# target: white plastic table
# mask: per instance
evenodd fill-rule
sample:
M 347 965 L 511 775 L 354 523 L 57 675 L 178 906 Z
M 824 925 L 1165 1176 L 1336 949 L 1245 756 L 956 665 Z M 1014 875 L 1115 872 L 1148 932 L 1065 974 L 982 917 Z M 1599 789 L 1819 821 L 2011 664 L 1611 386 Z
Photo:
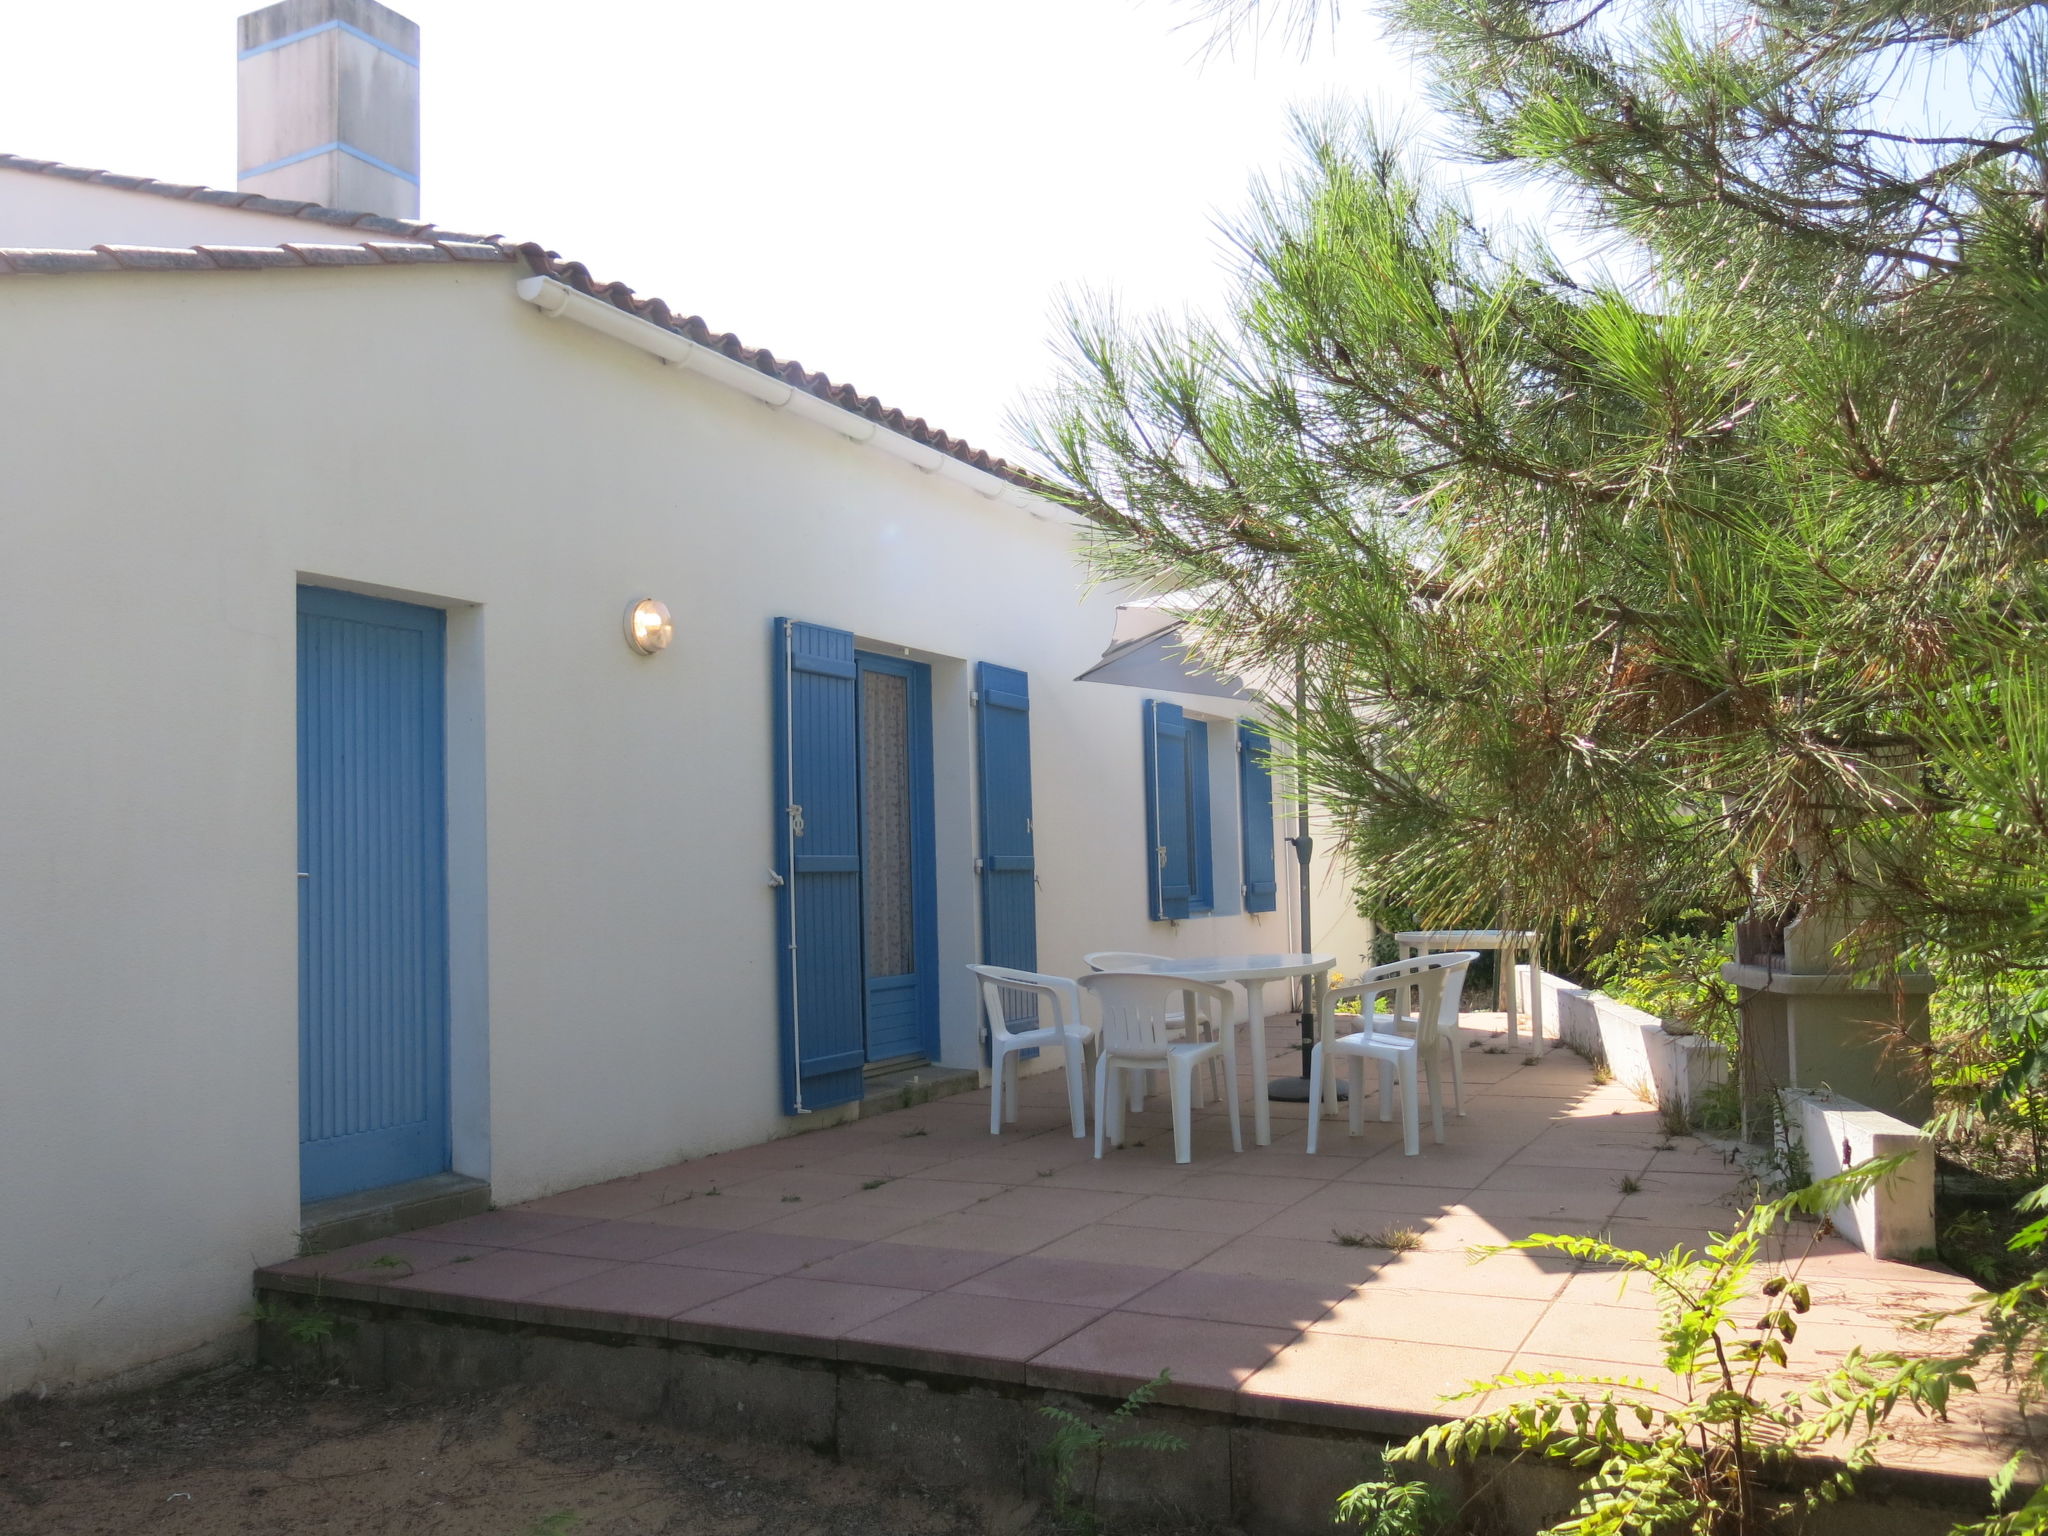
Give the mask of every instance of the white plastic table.
M 1516 952 L 1525 952 L 1531 972 L 1529 1007 L 1532 1039 L 1540 1042 L 1544 1037 L 1542 990 L 1538 972 L 1537 933 L 1530 931 L 1502 930 L 1426 930 L 1397 933 L 1394 939 L 1408 959 L 1418 954 L 1464 951 L 1496 951 L 1501 957 L 1508 1036 L 1511 1043 L 1519 1038 L 1519 1013 L 1516 980 Z
M 1265 1022 L 1264 987 L 1267 982 L 1313 977 L 1315 993 L 1312 1006 L 1318 1019 L 1323 1015 L 1329 976 L 1337 961 L 1333 955 L 1301 953 L 1267 953 L 1165 958 L 1126 968 L 1188 977 L 1216 983 L 1236 983 L 1245 990 L 1252 1045 L 1251 1055 L 1255 1145 L 1270 1145 L 1271 1138 Z

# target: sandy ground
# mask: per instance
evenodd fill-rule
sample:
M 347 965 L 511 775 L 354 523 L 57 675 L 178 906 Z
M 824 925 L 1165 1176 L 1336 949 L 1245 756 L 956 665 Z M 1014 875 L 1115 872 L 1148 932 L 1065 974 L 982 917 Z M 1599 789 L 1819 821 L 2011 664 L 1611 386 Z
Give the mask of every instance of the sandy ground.
M 258 1370 L 236 1370 L 138 1395 L 86 1401 L 14 1402 L 0 1407 L 0 1536 L 111 1536 L 157 1532 L 212 1536 L 794 1536 L 1042 1536 L 1053 1527 L 1035 1505 L 978 1501 L 901 1485 L 806 1453 L 721 1444 L 661 1427 L 612 1420 L 586 1406 L 529 1392 L 419 1403 Z

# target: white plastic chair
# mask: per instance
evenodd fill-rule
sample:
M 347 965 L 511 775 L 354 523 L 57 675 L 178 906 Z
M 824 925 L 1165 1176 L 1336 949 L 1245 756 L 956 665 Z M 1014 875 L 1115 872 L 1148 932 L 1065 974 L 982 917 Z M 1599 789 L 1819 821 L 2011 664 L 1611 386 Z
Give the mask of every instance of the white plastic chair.
M 1463 1070 L 1464 1053 L 1468 1043 L 1462 1026 L 1461 1005 L 1468 967 L 1479 957 L 1477 951 L 1418 956 L 1413 960 L 1441 962 L 1444 973 L 1437 1017 L 1438 1057 L 1448 1057 L 1451 1068 L 1454 1110 L 1458 1118 L 1465 1118 Z M 1392 1016 L 1376 1012 L 1371 1027 L 1378 1034 L 1396 1033 L 1412 1037 L 1417 1035 L 1419 1021 L 1414 1014 L 1402 1012 Z
M 1370 969 L 1348 983 L 1328 990 L 1325 1014 L 1311 1058 L 1307 1152 L 1317 1152 L 1327 1069 L 1332 1058 L 1350 1066 L 1349 1120 L 1351 1135 L 1363 1133 L 1363 1066 L 1368 1060 L 1379 1064 L 1380 1119 L 1391 1119 L 1392 1078 L 1399 1082 L 1404 1153 L 1419 1155 L 1418 1067 L 1428 1085 L 1435 1143 L 1444 1142 L 1439 1067 L 1447 1048 L 1453 1052 L 1453 1077 L 1458 1077 L 1453 1037 L 1442 1030 L 1447 985 L 1454 982 L 1461 991 L 1465 971 L 1476 955 L 1468 951 L 1418 957 Z M 1335 1002 L 1351 996 L 1361 1000 L 1361 1031 L 1335 1037 Z M 1412 1037 L 1394 1032 L 1405 1019 L 1415 1025 Z M 1406 1009 L 1409 988 L 1420 994 L 1413 1014 Z M 1391 999 L 1385 1011 L 1377 1006 L 1382 995 Z M 1453 1010 L 1459 992 L 1451 992 Z
M 999 1136 L 1005 1118 L 1014 1123 L 1019 1117 L 1018 1053 L 1039 1047 L 1058 1047 L 1064 1051 L 1070 1115 L 1074 1137 L 1086 1136 L 1084 1112 L 1085 1047 L 1095 1032 L 1081 1020 L 1080 994 L 1075 982 L 1068 978 L 976 964 L 967 967 L 979 981 L 987 1027 L 991 1082 L 990 1132 Z M 1052 1023 L 1014 1031 L 1009 1024 L 1002 994 L 1006 990 L 1032 993 L 1050 1005 Z
M 1084 956 L 1084 962 L 1095 972 L 1123 971 L 1141 969 L 1159 964 L 1172 965 L 1172 957 L 1136 952 L 1097 952 Z M 1181 1011 L 1168 1013 L 1168 1023 L 1176 1038 L 1193 1039 L 1213 1038 L 1220 1027 L 1217 1020 L 1201 1016 L 1198 1010 L 1191 1026 L 1185 1015 L 1191 1010 L 1192 997 L 1183 997 Z M 1208 1092 L 1212 1097 L 1220 1094 L 1216 1059 L 1210 1061 Z M 1129 1108 L 1143 1110 L 1143 1078 L 1132 1089 Z M 1227 1007 L 1220 1017 L 1227 1019 L 1232 1015 Z
M 1191 1162 L 1193 1075 L 1197 1065 L 1221 1057 L 1229 1104 L 1233 1150 L 1243 1151 L 1230 994 L 1210 982 L 1165 973 L 1108 971 L 1081 977 L 1078 985 L 1095 997 L 1102 1013 L 1095 1070 L 1095 1157 L 1102 1157 L 1105 1132 L 1120 1142 L 1124 1123 L 1125 1093 L 1111 1090 L 1113 1073 L 1163 1071 L 1166 1076 L 1174 1130 L 1176 1163 Z M 1223 1025 L 1216 1040 L 1174 1040 L 1170 1016 L 1177 993 L 1213 1004 Z

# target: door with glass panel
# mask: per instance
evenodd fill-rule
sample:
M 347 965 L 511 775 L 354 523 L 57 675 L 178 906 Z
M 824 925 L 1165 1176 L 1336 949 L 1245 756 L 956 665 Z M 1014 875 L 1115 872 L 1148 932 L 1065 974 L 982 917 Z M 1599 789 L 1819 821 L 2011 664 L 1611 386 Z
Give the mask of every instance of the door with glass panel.
M 862 896 L 866 1059 L 870 1069 L 928 1059 L 936 1048 L 935 924 L 929 667 L 921 663 L 862 652 L 857 654 L 859 704 Z

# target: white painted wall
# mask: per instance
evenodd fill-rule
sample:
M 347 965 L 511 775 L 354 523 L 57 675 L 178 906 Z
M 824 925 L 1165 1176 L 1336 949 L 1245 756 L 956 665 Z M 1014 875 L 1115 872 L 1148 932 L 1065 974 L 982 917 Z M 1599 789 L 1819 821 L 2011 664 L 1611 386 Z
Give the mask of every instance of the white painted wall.
M 356 243 L 389 238 L 301 219 L 71 181 L 62 177 L 0 167 L 0 248 L 90 249 L 99 244 L 158 246 Z
M 966 691 L 974 659 L 1032 674 L 1041 965 L 1073 975 L 1097 947 L 1185 953 L 1293 948 L 1288 914 L 1147 922 L 1138 692 L 1070 682 L 1108 643 L 1115 591 L 1084 596 L 1070 525 L 997 503 L 535 310 L 513 296 L 516 267 L 114 275 L 0 279 L 0 443 L 8 468 L 0 573 L 0 1390 L 88 1381 L 216 1343 L 236 1329 L 252 1266 L 293 1252 L 296 1221 L 295 584 L 304 578 L 449 606 L 459 1161 L 507 1202 L 780 1134 L 771 891 L 770 618 L 784 613 L 907 647 L 934 663 L 946 1057 L 970 1063 L 976 1026 L 961 970 L 974 947 Z M 675 610 L 676 644 L 652 660 L 631 654 L 618 629 L 625 602 L 646 592 Z M 1319 942 L 1356 970 L 1365 938 L 1336 873 L 1320 871 Z

